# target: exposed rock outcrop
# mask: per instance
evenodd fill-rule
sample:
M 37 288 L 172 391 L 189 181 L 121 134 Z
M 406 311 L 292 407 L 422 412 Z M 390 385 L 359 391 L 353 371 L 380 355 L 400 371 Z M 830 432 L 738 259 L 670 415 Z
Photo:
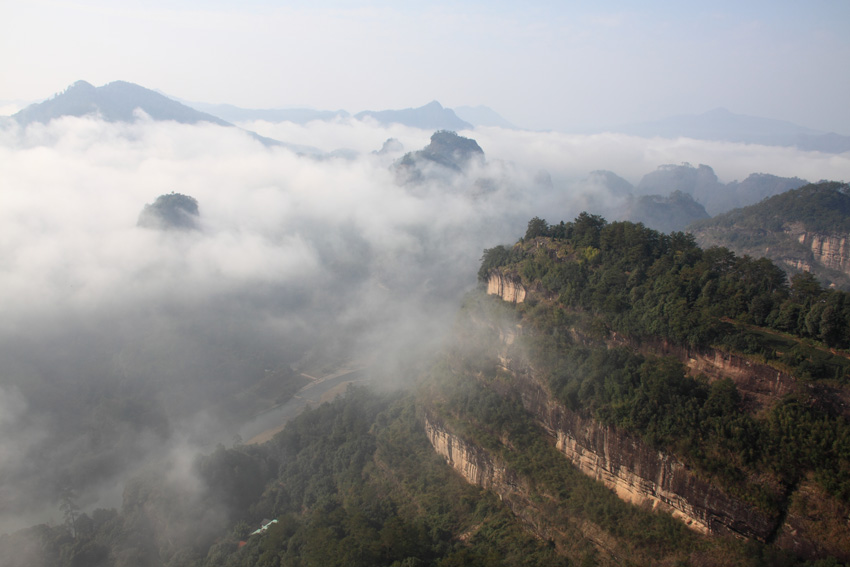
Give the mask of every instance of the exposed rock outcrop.
M 505 301 L 513 303 L 523 303 L 527 295 L 527 291 L 518 277 L 506 275 L 495 271 L 490 274 L 488 281 L 487 293 L 491 295 L 496 295 Z
M 827 267 L 841 272 L 850 275 L 850 246 L 848 246 L 848 239 L 846 235 L 830 235 L 804 232 L 798 236 L 798 241 L 810 248 L 815 260 Z
M 839 182 L 821 182 L 808 185 L 776 195 L 754 205 L 730 211 L 706 221 L 698 221 L 689 227 L 700 247 L 725 246 L 739 255 L 756 257 L 766 256 L 793 272 L 801 270 L 811 272 L 824 282 L 850 290 L 850 221 L 850 190 L 846 184 Z
M 778 370 L 766 364 L 759 363 L 745 357 L 709 347 L 698 348 L 673 344 L 665 340 L 645 340 L 638 343 L 615 337 L 612 342 L 616 344 L 627 345 L 641 352 L 658 356 L 672 356 L 684 364 L 693 375 L 703 374 L 712 381 L 727 378 L 733 381 L 750 409 L 756 411 L 774 404 L 784 396 L 796 390 L 798 386 L 797 382 L 790 374 Z
M 456 470 L 469 482 L 485 489 L 491 489 L 503 499 L 512 495 L 529 491 L 524 485 L 522 490 L 516 490 L 521 487 L 519 478 L 503 464 L 494 459 L 489 453 L 465 441 L 459 437 L 450 433 L 444 425 L 432 417 L 426 417 L 425 424 L 426 435 L 437 453 L 444 457 L 449 465 Z
M 704 533 L 717 533 L 730 532 L 737 535 L 762 541 L 768 539 L 775 528 L 778 519 L 770 516 L 725 493 L 705 479 L 701 478 L 674 457 L 651 447 L 639 438 L 580 415 L 559 404 L 535 378 L 531 369 L 513 370 L 514 379 L 508 387 L 519 394 L 524 407 L 555 440 L 556 447 L 584 473 L 602 482 L 625 500 L 640 505 L 646 505 L 665 511 L 682 520 L 691 528 Z
M 535 374 L 533 364 L 521 358 L 512 359 L 511 345 L 521 330 L 516 328 L 498 328 L 499 344 L 493 346 L 500 366 L 513 377 L 509 380 L 499 380 L 487 385 L 505 396 L 518 394 L 523 406 L 552 438 L 556 447 L 584 473 L 612 488 L 622 500 L 664 511 L 680 519 L 691 528 L 702 533 L 731 533 L 742 537 L 765 541 L 771 537 L 780 522 L 780 518 L 762 511 L 726 493 L 707 479 L 700 477 L 675 457 L 648 445 L 640 438 L 576 413 L 557 401 Z M 752 381 L 751 391 L 767 397 L 784 392 L 790 385 L 770 369 L 763 379 L 753 373 L 744 360 L 734 360 L 718 351 L 710 353 L 692 353 L 684 350 L 677 355 L 689 358 L 693 366 L 717 373 L 738 374 L 739 382 Z M 515 296 L 509 277 L 493 273 L 489 281 L 488 293 L 511 298 Z M 467 478 L 475 478 L 474 470 L 469 470 Z M 484 481 L 474 481 L 484 487 Z
M 495 493 L 499 498 L 537 537 L 554 542 L 557 548 L 574 547 L 576 542 L 570 539 L 570 535 L 549 521 L 545 503 L 539 498 L 532 498 L 533 489 L 523 478 L 507 467 L 502 461 L 485 450 L 466 441 L 452 432 L 444 423 L 432 416 L 425 416 L 425 432 L 435 451 L 468 482 Z M 618 564 L 621 562 L 613 542 L 607 541 L 605 536 L 599 528 L 589 521 L 571 527 L 577 529 L 582 537 L 589 542 L 600 552 Z

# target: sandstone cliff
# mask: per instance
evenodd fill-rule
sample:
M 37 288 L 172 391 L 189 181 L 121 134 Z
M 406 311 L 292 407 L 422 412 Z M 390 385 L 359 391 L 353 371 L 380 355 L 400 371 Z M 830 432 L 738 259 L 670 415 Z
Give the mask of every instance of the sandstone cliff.
M 803 232 L 796 236 L 798 241 L 811 251 L 815 261 L 828 268 L 850 275 L 850 246 L 848 246 L 848 240 L 847 235 L 839 234 L 821 234 L 809 232 Z
M 489 275 L 488 282 L 487 293 L 501 298 L 505 301 L 513 303 L 523 303 L 527 294 L 527 290 L 522 284 L 518 276 L 511 276 L 495 271 Z
M 639 438 L 581 416 L 558 403 L 542 384 L 535 379 L 532 367 L 510 360 L 508 368 L 514 378 L 508 383 L 502 382 L 493 386 L 507 394 L 509 389 L 519 394 L 524 407 L 552 437 L 557 448 L 583 472 L 614 490 L 620 498 L 638 505 L 645 505 L 670 513 L 693 529 L 705 533 L 729 533 L 764 541 L 770 538 L 777 525 L 778 520 L 725 493 L 710 482 L 701 478 L 674 457 L 649 446 Z
M 425 432 L 435 451 L 468 482 L 494 493 L 539 538 L 550 541 L 563 553 L 576 550 L 576 536 L 588 541 L 611 564 L 622 564 L 622 554 L 616 548 L 616 543 L 597 526 L 587 521 L 574 525 L 564 525 L 550 519 L 551 511 L 547 498 L 538 493 L 525 479 L 510 469 L 498 457 L 455 434 L 439 419 L 429 415 L 425 419 Z
M 614 334 L 608 344 L 627 346 L 645 354 L 674 357 L 684 364 L 693 375 L 705 375 L 710 381 L 728 378 L 733 381 L 741 394 L 747 407 L 752 411 L 758 411 L 774 404 L 784 396 L 796 390 L 800 386 L 790 374 L 743 356 L 710 347 L 697 347 L 677 345 L 665 340 L 630 341 Z
M 727 533 L 763 541 L 771 539 L 781 520 L 777 514 L 768 514 L 724 492 L 709 480 L 700 477 L 673 456 L 653 448 L 637 437 L 571 411 L 558 401 L 536 375 L 531 361 L 527 360 L 515 346 L 523 328 L 519 325 L 488 323 L 477 318 L 474 325 L 489 325 L 492 339 L 490 355 L 509 377 L 487 382 L 487 386 L 505 397 L 518 397 L 524 408 L 549 436 L 552 444 L 582 472 L 609 487 L 623 500 L 669 513 L 694 530 L 703 533 Z M 470 482 L 505 495 L 505 485 L 513 492 L 520 486 L 515 476 L 497 466 L 468 444 L 452 440 L 436 431 L 432 424 L 426 423 L 429 438 L 437 451 Z M 784 381 L 776 381 L 775 372 L 763 381 L 754 378 L 753 392 L 764 387 L 766 396 L 784 387 Z M 502 297 L 509 277 L 490 277 L 489 293 Z M 717 360 L 705 355 L 698 357 L 704 365 L 714 364 L 716 372 L 723 366 L 735 366 L 739 361 L 724 361 L 718 352 Z
M 502 378 L 488 381 L 487 386 L 504 396 L 519 397 L 524 408 L 547 433 L 553 445 L 583 473 L 611 488 L 622 500 L 668 513 L 696 531 L 706 534 L 731 534 L 743 538 L 772 543 L 806 557 L 814 558 L 827 556 L 850 557 L 850 523 L 841 522 L 850 512 L 834 509 L 843 505 L 807 480 L 799 486 L 782 487 L 769 480 L 751 477 L 745 481 L 750 485 L 760 482 L 781 506 L 770 513 L 727 492 L 674 456 L 649 446 L 640 438 L 570 410 L 558 401 L 535 372 L 534 362 L 526 357 L 517 340 L 523 333 L 523 327 L 513 322 L 495 322 L 473 317 L 476 325 L 486 325 L 491 339 L 491 355 L 502 372 Z M 662 339 L 634 341 L 612 334 L 607 340 L 609 347 L 624 346 L 649 354 L 679 358 L 693 373 L 707 375 L 710 380 L 729 378 L 735 383 L 750 410 L 757 411 L 767 408 L 791 392 L 802 390 L 825 403 L 831 400 L 830 413 L 848 413 L 848 402 L 837 392 L 828 392 L 827 384 L 801 383 L 790 375 L 742 356 L 707 347 L 699 348 L 676 345 Z M 489 294 L 501 296 L 502 287 L 493 285 Z M 590 341 L 573 328 L 575 341 Z

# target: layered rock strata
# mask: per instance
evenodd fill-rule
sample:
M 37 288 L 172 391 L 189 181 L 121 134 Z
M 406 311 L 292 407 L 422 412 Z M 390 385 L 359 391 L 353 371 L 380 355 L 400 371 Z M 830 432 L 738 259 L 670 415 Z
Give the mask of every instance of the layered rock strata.
M 775 529 L 778 518 L 771 517 L 724 492 L 710 482 L 699 477 L 674 457 L 651 447 L 639 438 L 575 413 L 552 399 L 546 389 L 536 381 L 530 371 L 513 372 L 514 379 L 508 387 L 519 394 L 524 407 L 555 440 L 555 446 L 583 472 L 614 490 L 620 498 L 638 505 L 647 505 L 666 512 L 680 519 L 691 528 L 702 533 L 718 533 L 729 532 L 743 537 L 766 541 Z
M 558 548 L 573 547 L 575 543 L 563 529 L 558 528 L 549 521 L 541 499 L 532 499 L 533 490 L 524 479 L 505 466 L 505 464 L 485 450 L 466 441 L 453 433 L 438 419 L 431 416 L 425 416 L 425 432 L 435 451 L 468 482 L 493 492 L 519 518 L 524 522 L 537 537 L 554 542 Z M 622 561 L 613 544 L 598 527 L 589 522 L 584 522 L 580 525 L 574 526 L 585 539 L 607 558 L 619 565 Z
M 799 242 L 811 250 L 815 260 L 828 268 L 836 270 L 844 273 L 850 275 L 850 248 L 847 236 L 841 235 L 831 235 L 805 232 L 797 236 Z

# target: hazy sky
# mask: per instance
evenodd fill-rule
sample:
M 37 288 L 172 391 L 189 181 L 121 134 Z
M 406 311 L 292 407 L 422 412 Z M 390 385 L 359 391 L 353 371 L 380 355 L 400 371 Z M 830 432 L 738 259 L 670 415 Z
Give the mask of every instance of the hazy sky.
M 454 1 L 450 2 L 312 2 L 156 0 L 105 1 L 0 0 L 0 101 L 29 101 L 46 98 L 80 78 L 99 86 L 114 80 L 127 80 L 186 100 L 229 103 L 246 107 L 310 106 L 323 109 L 370 110 L 419 106 L 435 99 L 449 107 L 486 104 L 520 127 L 570 131 L 707 111 L 720 105 L 738 113 L 788 120 L 805 126 L 850 135 L 850 3 L 845 0 L 669 2 Z

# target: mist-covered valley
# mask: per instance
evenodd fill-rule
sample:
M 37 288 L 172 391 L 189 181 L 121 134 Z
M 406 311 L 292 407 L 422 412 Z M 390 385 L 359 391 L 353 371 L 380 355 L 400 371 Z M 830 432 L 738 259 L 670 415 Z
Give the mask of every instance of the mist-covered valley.
M 804 179 L 850 179 L 850 155 L 799 151 L 795 148 L 606 134 L 584 136 L 482 127 L 453 134 L 349 117 L 305 123 L 247 122 L 237 128 L 156 120 L 139 111 L 134 122 L 107 121 L 96 116 L 66 116 L 43 123 L 5 123 L 0 131 L 0 293 L 0 533 L 40 523 L 62 523 L 61 496 L 72 490 L 80 510 L 119 507 L 127 480 L 152 471 L 190 492 L 201 483 L 191 463 L 197 456 L 241 441 L 235 436 L 250 418 L 286 400 L 310 380 L 349 368 L 363 369 L 373 388 L 410 387 L 447 336 L 464 293 L 475 286 L 482 250 L 522 237 L 530 217 L 570 220 L 584 210 L 616 221 L 634 195 L 619 192 L 593 171 L 610 170 L 636 186 L 643 176 L 666 164 L 709 164 L 725 184 L 758 172 Z M 191 228 L 138 226 L 141 212 L 163 194 L 190 195 L 198 204 L 198 219 Z M 484 153 L 457 153 L 450 144 L 473 139 Z M 247 131 L 287 144 L 270 146 Z

